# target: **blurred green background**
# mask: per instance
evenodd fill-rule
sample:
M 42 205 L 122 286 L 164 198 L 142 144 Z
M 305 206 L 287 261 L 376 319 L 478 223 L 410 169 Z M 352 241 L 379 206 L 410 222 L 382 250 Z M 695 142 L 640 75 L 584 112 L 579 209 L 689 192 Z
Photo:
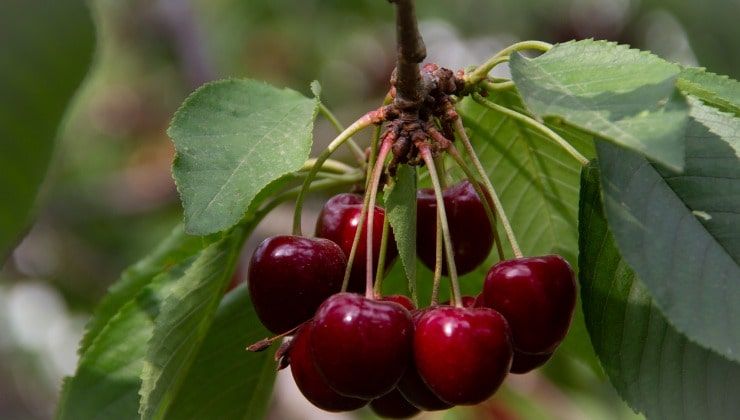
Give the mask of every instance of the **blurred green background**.
M 121 270 L 151 249 L 181 218 L 181 210 L 170 174 L 173 148 L 165 133 L 170 117 L 190 91 L 206 81 L 227 77 L 251 77 L 308 93 L 311 80 L 321 81 L 325 101 L 345 123 L 381 101 L 395 60 L 393 8 L 384 0 L 98 0 L 89 3 L 98 27 L 98 48 L 95 62 L 64 123 L 35 224 L 0 270 L 0 419 L 46 419 L 52 417 L 62 377 L 73 372 L 76 362 L 76 346 L 89 313 Z M 454 69 L 478 63 L 501 48 L 520 39 L 538 39 L 554 42 L 592 37 L 627 43 L 683 64 L 705 66 L 717 73 L 740 77 L 740 3 L 736 0 L 581 0 L 547 1 L 419 0 L 417 8 L 430 60 Z M 576 361 L 558 360 L 542 372 L 514 378 L 489 404 L 444 414 L 429 414 L 425 418 L 538 419 L 617 419 L 633 417 L 596 370 Z M 311 409 L 281 373 L 269 417 L 275 419 L 329 418 L 327 414 Z M 288 230 L 291 207 L 281 207 L 264 222 L 245 248 L 244 257 L 264 236 Z M 332 138 L 332 128 L 323 120 L 316 125 L 316 150 Z M 305 228 L 309 229 L 322 202 L 314 197 L 305 213 Z M 335 418 L 368 417 L 363 411 Z M 506 77 L 506 68 L 496 70 Z

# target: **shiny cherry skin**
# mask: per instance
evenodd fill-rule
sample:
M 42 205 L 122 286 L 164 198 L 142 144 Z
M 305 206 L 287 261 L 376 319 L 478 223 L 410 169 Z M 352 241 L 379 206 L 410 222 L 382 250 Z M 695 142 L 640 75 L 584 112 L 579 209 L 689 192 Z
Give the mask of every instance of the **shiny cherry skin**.
M 388 295 L 378 299 L 378 300 L 398 303 L 409 311 L 414 311 L 416 308 L 412 300 L 408 297 L 404 295 Z
M 553 353 L 533 354 L 522 353 L 515 350 L 510 372 L 516 374 L 522 374 L 527 373 L 543 365 L 552 357 Z
M 432 391 L 442 400 L 450 404 L 461 405 L 473 405 L 485 401 L 499 388 L 509 371 L 512 361 L 513 352 L 508 325 L 503 316 L 490 308 L 459 308 L 447 306 L 439 306 L 424 313 L 418 321 L 414 337 L 414 358 L 419 374 Z
M 338 244 L 348 258 L 350 254 L 355 235 L 360 221 L 363 203 L 363 197 L 357 194 L 343 193 L 334 196 L 327 201 L 323 207 L 317 220 L 315 236 L 328 239 Z M 348 290 L 354 292 L 363 292 L 365 287 L 365 275 L 367 242 L 366 227 L 365 222 L 352 266 L 350 281 Z M 377 271 L 385 212 L 383 208 L 375 205 L 373 220 L 373 273 Z M 396 243 L 391 233 L 387 243 L 386 256 L 386 266 L 390 266 L 397 255 Z
M 447 188 L 443 192 L 443 197 L 450 233 L 452 240 L 456 266 L 458 274 L 462 275 L 472 271 L 485 261 L 493 245 L 493 233 L 484 206 L 471 183 L 465 180 L 457 184 Z M 417 192 L 417 253 L 421 261 L 430 269 L 434 269 L 436 250 L 436 222 L 437 204 L 433 189 L 422 189 Z M 447 274 L 446 263 L 443 267 L 443 274 Z
M 312 323 L 308 322 L 300 328 L 290 344 L 289 356 L 291 373 L 297 386 L 306 399 L 319 408 L 326 411 L 334 412 L 351 411 L 365 406 L 369 401 L 360 399 L 343 396 L 332 390 L 316 369 L 310 349 L 310 338 L 312 331 Z
M 326 300 L 318 309 L 313 320 L 314 328 L 311 340 L 312 353 L 317 367 L 331 387 L 337 392 L 346 396 L 365 399 L 375 399 L 391 391 L 404 373 L 410 356 L 413 330 L 410 312 L 398 303 L 372 300 L 356 294 L 348 293 L 339 293 Z
M 312 317 L 319 305 L 327 298 L 341 289 L 346 263 L 344 252 L 334 243 L 326 239 L 284 235 L 267 238 L 257 247 L 251 259 L 248 275 L 248 283 L 251 299 L 258 316 L 267 329 L 277 334 L 289 331 Z
M 395 387 L 392 391 L 370 402 L 370 406 L 374 413 L 383 418 L 403 419 L 412 417 L 421 412 L 421 410 L 413 405 L 405 399 L 403 395 Z
M 523 353 L 536 354 L 552 353 L 565 336 L 570 325 L 576 302 L 576 286 L 573 272 L 569 264 L 561 256 L 550 255 L 546 256 L 521 258 L 499 262 L 490 269 L 485 280 L 482 294 L 484 305 L 501 313 L 507 320 L 511 328 L 514 346 L 516 350 Z
M 419 374 L 414 361 L 413 352 L 412 352 L 407 369 L 396 387 L 406 399 L 415 406 L 425 411 L 437 411 L 451 408 L 453 405 L 443 401 L 435 394 L 431 390 L 424 381 Z M 431 307 L 412 311 L 412 318 L 415 327 L 423 314 L 433 308 Z

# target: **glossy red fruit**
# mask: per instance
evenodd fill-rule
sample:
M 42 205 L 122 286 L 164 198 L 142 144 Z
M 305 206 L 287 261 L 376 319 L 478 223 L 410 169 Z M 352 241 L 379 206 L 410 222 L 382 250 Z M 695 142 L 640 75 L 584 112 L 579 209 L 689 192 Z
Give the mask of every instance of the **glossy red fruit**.
M 493 245 L 493 233 L 483 205 L 473 186 L 469 181 L 465 180 L 444 190 L 443 195 L 450 233 L 452 240 L 456 266 L 458 274 L 464 274 L 472 271 L 486 259 Z M 436 250 L 436 221 L 437 205 L 433 189 L 422 189 L 417 192 L 417 253 L 421 261 L 430 269 L 434 269 Z M 443 273 L 447 274 L 446 263 L 443 267 Z
M 488 308 L 460 308 L 445 306 L 440 306 L 425 312 L 418 321 L 414 337 L 414 358 L 419 374 L 432 391 L 442 400 L 448 403 L 458 405 L 474 405 L 486 400 L 498 389 L 509 371 L 513 353 L 508 325 L 503 316 L 497 312 Z
M 412 417 L 421 412 L 421 410 L 410 403 L 404 397 L 395 387 L 392 391 L 370 402 L 370 406 L 374 413 L 383 418 L 403 419 Z
M 342 396 L 331 389 L 316 368 L 310 350 L 310 338 L 312 331 L 312 325 L 310 321 L 300 328 L 290 345 L 289 356 L 291 372 L 297 386 L 306 399 L 320 409 L 332 412 L 350 411 L 363 407 L 369 401 L 360 399 Z
M 414 311 L 416 308 L 412 300 L 408 297 L 404 295 L 388 295 L 380 298 L 378 300 L 398 303 L 409 311 Z
M 425 411 L 433 411 L 444 410 L 452 407 L 452 405 L 445 402 L 435 395 L 423 380 L 419 374 L 414 361 L 413 352 L 412 352 L 407 369 L 396 387 L 406 399 L 415 406 Z M 415 327 L 423 314 L 434 308 L 431 307 L 412 311 L 412 317 Z
M 552 353 L 565 336 L 569 328 L 576 302 L 576 286 L 573 272 L 569 264 L 560 256 L 550 255 L 541 257 L 531 257 L 502 261 L 492 267 L 487 274 L 482 292 L 484 305 L 498 311 L 506 318 L 510 325 L 515 349 L 521 352 L 532 354 Z
M 350 254 L 356 231 L 360 220 L 363 203 L 363 197 L 357 194 L 343 193 L 330 198 L 325 204 L 317 220 L 316 231 L 316 236 L 328 239 L 338 244 L 348 258 Z M 352 267 L 348 291 L 363 292 L 365 288 L 365 275 L 367 242 L 366 229 L 365 222 Z M 373 221 L 373 273 L 377 271 L 385 212 L 383 208 L 375 206 Z M 397 250 L 395 240 L 392 235 L 388 239 L 386 254 L 386 266 L 390 266 L 397 255 Z
M 463 307 L 468 308 L 476 307 L 477 297 L 466 295 L 462 297 L 462 301 Z M 441 305 L 446 306 L 452 305 L 450 304 L 452 303 L 448 300 L 446 301 L 441 303 Z
M 249 266 L 248 281 L 250 296 L 258 316 L 267 329 L 278 335 L 294 328 L 312 317 L 319 305 L 327 298 L 341 289 L 346 263 L 343 251 L 333 242 L 326 239 L 284 235 L 267 238 L 258 246 L 253 255 Z
M 552 357 L 553 353 L 535 354 L 528 354 L 515 351 L 510 372 L 516 374 L 523 374 L 531 371 L 543 365 Z
M 314 328 L 311 340 L 312 353 L 317 367 L 331 387 L 342 395 L 366 399 L 377 398 L 389 392 L 393 389 L 405 370 L 410 356 L 413 327 L 409 311 L 397 303 L 371 300 L 359 295 L 350 293 L 340 293 L 329 298 L 318 308 L 313 322 Z

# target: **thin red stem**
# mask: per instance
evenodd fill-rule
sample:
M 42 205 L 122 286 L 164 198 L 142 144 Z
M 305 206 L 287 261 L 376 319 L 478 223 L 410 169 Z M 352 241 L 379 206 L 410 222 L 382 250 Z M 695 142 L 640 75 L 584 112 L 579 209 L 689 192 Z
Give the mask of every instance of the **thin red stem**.
M 368 211 L 367 215 L 366 236 L 366 297 L 372 299 L 373 295 L 373 237 L 374 211 L 378 188 L 385 161 L 392 147 L 394 136 L 386 136 L 381 145 L 373 170 L 366 194 L 369 194 Z

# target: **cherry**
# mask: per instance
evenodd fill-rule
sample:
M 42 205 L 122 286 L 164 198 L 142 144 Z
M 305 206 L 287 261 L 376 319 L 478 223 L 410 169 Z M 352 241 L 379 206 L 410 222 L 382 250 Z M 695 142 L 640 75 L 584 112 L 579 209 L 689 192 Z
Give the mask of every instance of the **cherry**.
M 470 272 L 480 265 L 487 257 L 493 245 L 493 235 L 490 223 L 483 205 L 472 184 L 465 180 L 453 186 L 446 188 L 443 192 L 443 197 L 450 233 L 452 240 L 457 272 L 461 275 Z M 417 253 L 421 261 L 430 269 L 434 269 L 436 250 L 436 234 L 437 204 L 433 189 L 422 189 L 417 192 Z M 447 274 L 446 264 L 443 264 L 443 274 Z
M 365 400 L 342 396 L 332 390 L 316 369 L 310 350 L 310 338 L 313 326 L 310 322 L 303 325 L 295 336 L 290 344 L 289 356 L 291 372 L 295 382 L 302 394 L 313 404 L 320 409 L 332 412 L 349 411 L 361 408 L 369 402 Z
M 452 407 L 452 405 L 440 400 L 431 390 L 424 381 L 419 374 L 414 361 L 413 352 L 410 358 L 408 367 L 397 386 L 398 389 L 408 402 L 419 408 L 426 411 L 433 411 L 444 410 Z M 426 308 L 424 309 L 416 310 L 412 312 L 412 317 L 415 327 L 423 314 L 433 308 Z
M 386 418 L 403 419 L 412 417 L 420 412 L 420 409 L 416 407 L 406 400 L 396 387 L 392 391 L 370 402 L 370 406 L 372 409 L 378 416 Z
M 550 256 L 521 258 L 499 262 L 490 269 L 485 280 L 482 294 L 484 305 L 500 312 L 510 324 L 515 349 L 523 353 L 535 354 L 552 353 L 565 336 L 568 330 L 575 306 L 576 298 L 576 286 L 573 272 L 569 264 L 561 256 L 549 255 Z
M 289 331 L 310 318 L 321 303 L 327 298 L 341 289 L 346 264 L 346 260 L 342 251 L 334 242 L 325 239 L 283 235 L 267 238 L 255 250 L 250 262 L 248 281 L 250 296 L 258 316 L 267 329 L 274 333 L 279 334 Z
M 513 352 L 507 322 L 501 314 L 489 308 L 459 308 L 447 306 L 439 306 L 423 313 L 417 323 L 414 338 L 414 358 L 419 374 L 432 391 L 442 400 L 450 404 L 471 405 L 479 403 L 490 397 L 502 383 L 510 368 Z
M 533 354 L 522 353 L 517 351 L 514 352 L 513 360 L 510 372 L 516 374 L 522 374 L 533 370 L 543 365 L 552 357 L 553 353 Z
M 314 328 L 311 340 L 312 353 L 317 367 L 331 387 L 342 395 L 366 399 L 378 398 L 392 390 L 403 374 L 410 356 L 413 331 L 410 312 L 397 303 L 372 300 L 356 294 L 348 293 L 339 293 L 328 298 L 318 309 L 313 322 Z
M 321 211 L 317 221 L 316 230 L 316 236 L 331 240 L 338 244 L 348 258 L 350 254 L 356 231 L 360 220 L 363 203 L 363 197 L 357 194 L 343 193 L 334 196 L 327 201 Z M 364 291 L 365 285 L 366 253 L 367 245 L 366 227 L 364 225 L 353 263 L 348 291 L 359 292 Z M 377 270 L 385 213 L 383 208 L 375 206 L 373 220 L 373 274 Z M 397 250 L 395 240 L 391 234 L 388 240 L 386 252 L 386 265 L 390 266 L 397 255 Z
M 473 296 L 465 295 L 461 297 L 463 307 L 467 308 L 471 308 L 477 306 L 481 306 L 475 304 L 478 302 L 477 297 Z M 448 300 L 444 302 L 440 305 L 447 306 L 451 305 L 450 300 Z
M 410 311 L 414 311 L 416 308 L 412 300 L 408 297 L 404 295 L 388 295 L 378 299 L 382 301 L 394 302 L 399 304 L 405 308 Z

